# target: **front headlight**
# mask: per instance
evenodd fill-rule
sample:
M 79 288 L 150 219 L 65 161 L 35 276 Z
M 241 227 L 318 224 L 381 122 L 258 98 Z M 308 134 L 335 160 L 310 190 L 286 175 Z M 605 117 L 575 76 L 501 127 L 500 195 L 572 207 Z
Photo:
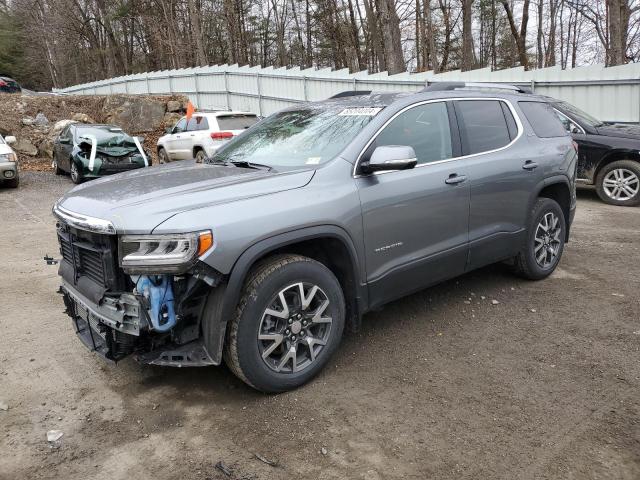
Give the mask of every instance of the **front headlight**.
M 16 162 L 18 161 L 17 156 L 15 153 L 8 153 L 6 154 L 0 154 L 0 162 Z
M 206 231 L 182 234 L 138 235 L 130 235 L 122 236 L 120 240 L 120 266 L 128 273 L 184 273 L 201 256 L 213 247 L 213 237 L 211 231 Z

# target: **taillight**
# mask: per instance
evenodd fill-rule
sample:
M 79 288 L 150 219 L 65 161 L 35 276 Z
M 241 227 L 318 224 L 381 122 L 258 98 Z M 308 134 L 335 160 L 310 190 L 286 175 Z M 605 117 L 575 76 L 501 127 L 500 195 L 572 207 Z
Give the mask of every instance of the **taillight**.
M 210 135 L 213 140 L 227 140 L 233 137 L 235 135 L 231 132 L 227 131 L 222 131 L 220 132 L 212 132 Z

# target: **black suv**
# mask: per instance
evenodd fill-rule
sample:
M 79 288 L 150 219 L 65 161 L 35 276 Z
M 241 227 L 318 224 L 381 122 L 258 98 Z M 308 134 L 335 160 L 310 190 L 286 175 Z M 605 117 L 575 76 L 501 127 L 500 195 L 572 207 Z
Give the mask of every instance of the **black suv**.
M 565 128 L 579 145 L 579 155 L 577 181 L 589 185 L 595 185 L 599 196 L 604 202 L 615 205 L 635 206 L 640 204 L 640 126 L 602 122 L 569 103 L 549 98 Z

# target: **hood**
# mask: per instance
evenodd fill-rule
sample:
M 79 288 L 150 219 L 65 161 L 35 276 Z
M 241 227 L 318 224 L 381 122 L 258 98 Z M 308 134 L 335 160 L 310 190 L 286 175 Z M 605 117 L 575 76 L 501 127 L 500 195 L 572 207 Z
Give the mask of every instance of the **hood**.
M 98 142 L 96 146 L 96 152 L 105 155 L 117 157 L 121 156 L 130 155 L 130 154 L 139 151 L 135 143 L 134 143 L 125 140 L 111 143 L 107 141 Z M 78 144 L 79 149 L 87 153 L 91 152 L 92 146 L 92 141 L 83 139 Z
M 600 135 L 604 135 L 614 137 L 628 138 L 632 139 L 636 139 L 640 140 L 640 126 L 636 125 L 621 124 L 616 123 L 612 124 L 607 124 L 597 127 L 597 130 Z
M 181 161 L 175 163 L 140 169 L 88 182 L 72 189 L 58 203 L 68 211 L 112 221 L 118 231 L 126 231 L 130 233 L 147 233 L 172 216 L 181 212 L 302 187 L 312 179 L 315 170 L 294 171 L 278 173 L 259 170 L 220 165 L 200 164 L 193 161 Z
M 14 153 L 12 149 L 8 144 L 0 143 L 0 154 L 3 154 Z

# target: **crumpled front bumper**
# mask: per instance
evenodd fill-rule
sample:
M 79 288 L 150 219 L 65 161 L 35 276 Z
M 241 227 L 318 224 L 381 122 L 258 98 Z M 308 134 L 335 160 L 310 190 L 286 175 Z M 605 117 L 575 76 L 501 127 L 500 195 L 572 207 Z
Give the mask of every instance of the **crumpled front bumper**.
M 71 317 L 76 334 L 86 347 L 108 361 L 114 363 L 132 354 L 139 363 L 178 367 L 218 365 L 209 355 L 201 338 L 181 345 L 176 345 L 170 342 L 157 343 L 149 328 L 150 323 L 148 319 L 146 307 L 136 295 L 125 293 L 113 296 L 104 296 L 100 304 L 94 303 L 64 280 L 59 291 L 63 296 L 67 314 Z

